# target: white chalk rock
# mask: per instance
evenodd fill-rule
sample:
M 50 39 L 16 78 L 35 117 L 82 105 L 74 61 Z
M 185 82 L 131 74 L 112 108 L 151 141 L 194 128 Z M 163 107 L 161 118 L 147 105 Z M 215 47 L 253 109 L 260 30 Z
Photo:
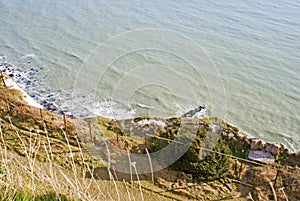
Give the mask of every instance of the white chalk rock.
M 269 163 L 273 163 L 275 162 L 275 158 L 270 152 L 262 151 L 256 151 L 252 150 L 249 152 L 248 159 L 260 162 Z

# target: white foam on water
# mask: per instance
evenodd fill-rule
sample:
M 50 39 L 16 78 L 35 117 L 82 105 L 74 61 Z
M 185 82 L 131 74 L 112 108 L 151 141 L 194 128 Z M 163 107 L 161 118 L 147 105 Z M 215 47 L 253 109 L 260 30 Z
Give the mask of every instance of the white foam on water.
M 117 120 L 124 119 L 133 118 L 138 116 L 142 116 L 137 114 L 137 110 L 139 106 L 136 105 L 136 108 L 131 108 L 135 105 L 134 103 L 132 107 L 126 107 L 126 108 L 122 105 L 112 100 L 104 100 L 104 101 L 91 104 L 88 105 L 90 106 L 85 106 L 84 110 L 88 110 L 92 115 L 97 116 L 102 116 L 110 118 L 119 119 Z M 174 116 L 180 116 L 185 113 L 196 108 L 198 106 L 191 106 L 193 105 L 185 106 L 181 106 L 177 105 L 178 110 Z M 146 123 L 146 121 L 140 122 L 140 124 L 155 124 L 159 125 L 164 126 L 164 123 L 159 121 L 154 120 L 148 121 L 148 119 Z M 196 118 L 200 118 L 204 115 L 206 110 L 197 113 L 192 117 Z M 149 117 L 149 114 L 144 114 Z M 157 117 L 161 117 L 159 116 L 154 116 Z
M 117 103 L 111 100 L 106 100 L 102 102 L 97 102 L 92 105 L 89 109 L 92 113 L 98 116 L 102 116 L 117 119 L 125 119 L 132 118 L 135 116 L 136 112 L 136 110 L 131 108 L 127 109 L 120 108 Z
M 299 147 L 297 147 L 293 146 L 295 145 L 295 142 L 290 139 L 284 138 L 283 139 L 284 142 L 282 143 L 285 144 L 287 147 L 289 149 L 293 152 L 297 152 L 297 151 Z M 298 145 L 299 146 L 299 144 L 296 144 L 296 146 Z
M 0 61 L 4 62 L 6 59 L 6 55 L 0 55 Z
M 138 107 L 145 108 L 153 109 L 153 107 L 139 103 L 136 104 Z
M 37 56 L 33 53 L 29 53 L 31 54 L 27 54 L 21 57 L 22 59 L 33 58 Z

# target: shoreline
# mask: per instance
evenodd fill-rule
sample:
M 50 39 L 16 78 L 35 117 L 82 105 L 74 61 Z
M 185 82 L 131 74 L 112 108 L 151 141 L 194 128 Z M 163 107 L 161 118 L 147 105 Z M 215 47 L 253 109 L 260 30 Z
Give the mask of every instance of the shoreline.
M 226 141 L 233 146 L 239 147 L 240 150 L 249 151 L 248 158 L 249 159 L 265 163 L 273 163 L 279 160 L 283 164 L 292 164 L 300 166 L 300 150 L 296 151 L 292 150 L 288 148 L 283 144 L 279 142 L 275 142 L 265 141 L 259 138 L 250 136 L 244 132 L 239 130 L 239 128 L 225 121 L 223 131 L 221 135 Z
M 47 89 L 40 89 L 39 91 L 31 90 L 37 87 L 40 82 L 41 82 L 36 76 L 39 70 L 32 68 L 26 70 L 9 63 L 5 61 L 5 56 L 0 63 L 0 70 L 5 76 L 6 81 L 10 87 L 14 88 L 20 91 L 25 96 L 28 103 L 32 106 L 49 110 L 49 111 L 61 114 L 64 112 L 59 109 L 58 105 L 54 102 L 53 98 L 53 94 Z M 31 64 L 31 60 L 29 60 L 24 63 L 24 65 Z M 25 91 L 26 88 L 31 89 L 30 91 Z
M 291 155 L 296 154 L 297 156 L 300 155 L 300 150 L 294 150 L 287 148 L 287 146 L 279 142 L 272 142 L 266 141 L 256 137 L 254 137 L 245 132 L 241 131 L 238 127 L 231 123 L 229 123 L 223 120 L 228 125 L 232 128 L 238 129 L 238 133 L 227 132 L 223 132 L 221 136 L 225 137 L 237 143 L 244 143 L 246 142 L 251 148 L 251 150 L 258 151 L 262 151 L 266 149 L 268 153 L 269 151 L 273 149 L 278 149 L 285 150 L 286 155 Z M 23 100 L 29 105 L 38 108 L 47 110 L 54 113 L 61 114 L 63 113 L 58 107 L 55 103 L 50 102 L 46 100 L 44 100 L 42 104 L 39 103 L 35 100 L 23 89 L 20 86 L 13 78 L 14 76 L 7 75 L 6 73 L 2 73 L 5 75 L 4 78 L 5 83 L 8 88 L 17 90 L 21 92 L 23 97 Z M 65 113 L 68 118 L 76 118 L 75 116 L 68 112 Z M 274 150 L 272 155 L 276 155 Z M 273 148 L 270 148 L 271 145 Z
M 220 134 L 218 140 L 225 140 L 231 148 L 231 152 L 233 156 L 237 155 L 243 158 L 258 162 L 264 164 L 277 164 L 295 166 L 300 166 L 300 150 L 298 151 L 291 150 L 281 143 L 277 142 L 269 142 L 250 136 L 246 133 L 242 131 L 238 128 L 222 119 L 211 117 L 205 117 L 200 119 L 207 123 L 206 124 L 211 130 L 215 124 L 218 124 L 222 129 Z M 3 80 L 5 84 L 8 89 L 18 90 L 22 95 L 24 100 L 28 105 L 48 111 L 54 114 L 62 115 L 56 112 L 52 111 L 38 103 L 31 97 L 11 78 L 5 75 Z M 170 117 L 162 119 L 164 129 L 168 130 L 173 129 L 172 124 L 168 125 L 166 122 L 170 121 Z M 157 124 L 157 120 L 153 122 L 151 119 L 155 119 L 155 117 L 143 117 L 149 120 L 146 122 L 139 122 L 146 125 L 143 126 L 153 124 Z M 142 119 L 139 117 L 132 118 L 119 120 L 121 122 L 128 121 L 137 123 L 137 119 Z M 73 118 L 67 114 L 66 116 L 69 120 L 74 119 L 74 115 Z M 180 122 L 182 117 L 173 117 L 172 119 L 178 119 Z M 134 123 L 128 126 L 135 126 Z M 97 116 L 96 118 L 100 118 L 103 116 Z M 115 120 L 110 118 L 105 118 L 108 119 Z
M 31 106 L 42 109 L 44 109 L 44 107 L 33 99 L 32 97 L 28 95 L 28 93 L 19 86 L 12 78 L 8 77 L 4 78 L 4 80 L 5 84 L 8 88 L 17 90 L 21 93 L 23 97 L 22 97 L 25 102 L 27 102 L 28 105 Z

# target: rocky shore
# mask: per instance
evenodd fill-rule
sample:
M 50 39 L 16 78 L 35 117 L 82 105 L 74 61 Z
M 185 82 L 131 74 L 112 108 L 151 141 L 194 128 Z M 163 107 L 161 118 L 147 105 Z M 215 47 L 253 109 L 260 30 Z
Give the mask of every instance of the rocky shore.
M 179 196 L 178 200 L 213 200 L 227 198 L 242 200 L 274 200 L 275 195 L 270 188 L 271 184 L 275 190 L 279 200 L 283 200 L 287 193 L 289 200 L 299 200 L 300 179 L 299 160 L 300 162 L 299 152 L 295 153 L 291 152 L 279 143 L 265 142 L 256 138 L 251 138 L 234 126 L 220 119 L 211 117 L 212 118 L 191 119 L 199 122 L 197 135 L 186 154 L 169 167 L 150 175 L 140 175 L 144 187 L 152 190 L 148 200 L 155 200 L 152 196 L 161 194 L 159 192 L 169 193 L 169 197 Z M 43 109 L 38 109 L 26 105 L 25 100 L 20 98 L 20 89 L 15 90 L 4 86 L 0 81 L 1 93 L 0 101 L 1 109 L 1 127 L 7 149 L 22 156 L 27 155 L 23 150 L 28 150 L 34 136 L 42 140 L 42 144 L 47 144 L 50 139 L 51 150 L 53 150 L 53 160 L 65 168 L 66 162 L 74 156 L 74 163 L 79 167 L 96 167 L 93 175 L 101 187 L 105 181 L 111 181 L 112 174 L 107 174 L 108 168 L 103 161 L 111 159 L 111 165 L 119 164 L 118 156 L 111 155 L 107 158 L 107 151 L 100 152 L 103 160 L 95 160 L 91 151 L 86 151 L 81 157 L 78 150 L 102 146 L 109 142 L 117 148 L 135 153 L 144 153 L 147 146 L 150 153 L 169 144 L 169 140 L 173 140 L 177 134 L 183 117 L 176 117 L 168 119 L 147 117 L 140 117 L 129 119 L 118 120 L 101 117 L 91 119 L 98 126 L 94 131 L 90 119 L 79 119 L 73 120 Z M 213 150 L 228 155 L 226 156 L 212 152 L 206 158 L 197 160 L 195 156 L 199 155 L 199 146 L 209 134 L 218 130 L 220 139 Z M 116 181 L 122 185 L 131 179 L 130 175 L 122 174 L 116 171 L 114 174 Z M 36 157 L 41 163 L 45 163 L 48 150 L 41 149 Z M 148 132 L 152 130 L 154 135 L 147 139 L 142 133 L 139 137 L 133 134 L 137 129 Z M 188 111 L 189 115 L 200 110 L 198 107 L 193 111 Z M 22 136 L 23 140 L 18 140 L 18 133 Z M 67 143 L 74 152 L 71 155 Z M 61 189 L 69 192 L 69 186 Z M 77 146 L 79 136 L 80 142 L 80 147 Z M 123 181 L 118 181 L 118 179 L 125 177 Z M 80 137 L 80 129 L 84 134 Z M 156 135 L 168 139 L 157 138 Z M 97 148 L 95 154 L 100 155 Z
M 33 62 L 29 59 L 21 66 L 19 67 L 11 64 L 5 61 L 5 57 L 3 55 L 0 59 L 0 72 L 1 72 L 11 78 L 7 81 L 9 82 L 20 90 L 22 90 L 24 94 L 28 94 L 31 98 L 32 104 L 34 100 L 36 102 L 35 106 L 40 105 L 45 109 L 59 114 L 63 114 L 65 113 L 68 117 L 73 118 L 74 116 L 67 111 L 61 110 L 57 104 L 56 105 L 57 100 L 54 93 L 47 89 L 36 90 L 34 91 L 26 90 L 26 92 L 22 89 L 35 89 L 42 82 L 36 77 L 39 72 L 36 68 L 26 68 L 26 70 L 23 69 L 25 65 L 29 65 Z
M 246 133 L 241 132 L 238 128 L 233 126 L 226 122 L 222 133 L 223 138 L 231 145 L 248 151 L 248 157 L 249 159 L 267 163 L 273 163 L 276 161 L 283 165 L 295 165 L 300 166 L 300 150 L 297 152 L 293 152 L 285 147 L 283 144 L 276 142 L 266 142 L 258 138 L 253 138 L 249 137 Z
M 300 150 L 297 152 L 293 152 L 285 147 L 283 144 L 276 142 L 265 142 L 261 139 L 249 137 L 246 133 L 241 132 L 238 128 L 233 126 L 226 122 L 225 122 L 223 126 L 222 138 L 224 138 L 231 145 L 245 150 L 248 154 L 248 158 L 252 160 L 269 163 L 274 163 L 275 161 L 279 161 L 283 164 L 291 164 L 300 166 Z M 36 75 L 39 71 L 33 68 L 25 71 L 24 70 L 4 61 L 6 60 L 2 56 L 0 63 L 0 72 L 1 72 L 10 78 L 6 80 L 10 86 L 19 90 L 24 94 L 29 105 L 46 109 L 47 110 L 61 115 L 64 114 L 70 118 L 75 118 L 72 114 L 64 110 L 60 110 L 59 106 L 55 103 L 56 99 L 55 100 L 54 94 L 47 90 L 39 92 L 39 96 L 35 96 L 34 94 L 27 94 L 22 88 L 32 88 L 36 86 L 41 81 L 36 78 Z M 195 116 L 195 114 L 201 113 L 201 114 L 205 111 L 205 107 L 200 106 L 194 110 L 188 112 L 182 115 L 182 117 L 188 117 Z M 29 59 L 25 64 L 30 64 L 31 62 Z M 196 115 L 197 117 L 200 115 Z

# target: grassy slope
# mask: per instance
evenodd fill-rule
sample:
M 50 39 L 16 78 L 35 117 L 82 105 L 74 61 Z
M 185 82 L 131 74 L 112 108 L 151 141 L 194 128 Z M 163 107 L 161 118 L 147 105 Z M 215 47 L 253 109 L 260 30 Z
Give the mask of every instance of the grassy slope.
M 1 130 L 0 141 L 0 200 L 5 200 L 20 199 L 18 200 L 47 199 L 51 200 L 55 197 L 74 199 L 93 200 L 113 199 L 118 201 L 118 197 L 122 197 L 122 200 L 141 200 L 142 196 L 147 200 L 170 200 L 170 198 L 177 200 L 183 200 L 183 197 L 167 192 L 146 180 L 142 181 L 142 185 L 148 186 L 141 193 L 136 181 L 132 185 L 127 181 L 112 181 L 108 179 L 96 179 L 86 175 L 93 175 L 93 168 L 104 167 L 91 157 L 82 149 L 82 145 L 76 137 L 76 127 L 70 120 L 66 120 L 67 128 L 65 131 L 63 118 L 46 110 L 41 110 L 28 106 L 22 100 L 20 91 L 5 88 L 1 81 L 0 88 L 0 126 Z
M 91 147 L 107 138 L 116 146 L 121 149 L 127 149 L 133 152 L 144 149 L 144 138 L 134 138 L 130 135 L 125 135 L 124 131 L 118 130 L 119 136 L 118 142 L 116 142 L 116 121 L 101 117 L 84 121 L 66 119 L 66 128 L 62 117 L 45 110 L 41 110 L 28 106 L 22 100 L 18 91 L 5 88 L 1 81 L 0 88 L 0 157 L 1 161 L 0 166 L 0 200 L 16 199 L 23 200 L 52 200 L 56 197 L 62 200 L 66 199 L 93 200 L 113 199 L 132 200 L 185 200 L 189 199 L 206 200 L 212 200 L 221 199 L 225 200 L 238 199 L 243 200 L 250 192 L 254 200 L 265 200 L 273 197 L 269 182 L 275 178 L 277 172 L 266 167 L 254 167 L 248 164 L 231 161 L 232 169 L 231 174 L 237 173 L 236 167 L 243 166 L 241 178 L 257 186 L 256 188 L 232 183 L 232 178 L 239 179 L 234 176 L 220 180 L 205 182 L 199 182 L 189 180 L 188 175 L 177 169 L 167 169 L 154 173 L 155 184 L 152 183 L 151 175 L 140 175 L 139 182 L 135 176 L 135 181 L 131 184 L 129 175 L 111 172 L 114 177 L 110 179 L 107 168 L 92 157 L 88 153 L 83 147 L 87 148 Z M 288 172 L 286 168 L 282 170 L 285 176 L 280 176 L 278 180 L 279 185 L 275 189 L 279 199 L 284 199 L 284 194 L 279 187 L 286 186 L 285 192 L 289 195 L 291 200 L 296 199 L 300 183 L 297 179 L 300 173 L 298 169 L 292 169 Z M 243 156 L 242 147 L 238 147 L 236 156 Z M 213 119 L 203 119 L 203 125 L 209 124 Z M 226 129 L 235 130 L 227 125 Z M 95 131 L 93 126 L 97 127 Z

